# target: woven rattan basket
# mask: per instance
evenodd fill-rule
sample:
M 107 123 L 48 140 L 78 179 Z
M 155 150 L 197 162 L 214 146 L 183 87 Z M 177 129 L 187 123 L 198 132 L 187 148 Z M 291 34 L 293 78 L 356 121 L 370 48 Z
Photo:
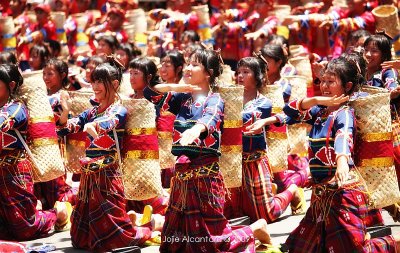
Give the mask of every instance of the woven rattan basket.
M 24 84 L 20 87 L 18 96 L 24 101 L 29 111 L 30 117 L 28 129 L 28 142 L 29 148 L 32 154 L 30 158 L 34 164 L 32 173 L 34 181 L 39 182 L 44 182 L 52 180 L 65 174 L 64 166 L 58 142 L 53 112 L 46 93 L 46 87 L 42 77 L 42 71 L 34 71 L 23 75 L 24 79 Z M 40 132 L 46 132 L 46 137 L 41 136 Z
M 350 104 L 355 110 L 355 114 L 357 121 L 357 134 L 355 155 L 355 159 L 358 170 L 366 184 L 369 195 L 369 209 L 380 208 L 396 203 L 400 202 L 400 195 L 393 158 L 393 145 L 391 119 L 390 104 L 390 94 L 381 90 L 368 88 L 363 90 L 369 93 L 370 95 L 358 98 Z
M 66 135 L 66 149 L 65 162 L 67 171 L 74 173 L 81 173 L 81 165 L 79 161 L 81 158 L 85 157 L 85 142 L 88 141 L 87 134 L 88 133 L 82 132 Z M 88 109 L 92 107 L 89 99 L 93 96 L 93 92 L 69 91 L 69 95 L 72 102 L 71 113 L 72 116 L 76 116 Z
M 121 84 L 119 88 L 118 93 L 124 96 L 128 97 L 133 94 L 134 94 L 134 91 L 131 86 L 130 79 L 130 74 L 128 73 L 124 73 L 122 77 L 122 79 Z
M 15 26 L 12 17 L 8 16 L 9 17 L 0 17 L 1 37 L 1 41 L 3 49 L 4 50 L 14 50 L 16 47 L 16 43 L 15 30 Z
M 128 116 L 126 126 L 126 133 L 124 137 L 124 142 L 122 155 L 123 159 L 122 165 L 125 194 L 126 198 L 130 200 L 145 200 L 162 195 L 161 172 L 159 162 L 159 158 L 157 134 L 155 122 L 155 109 L 153 104 L 144 99 L 123 99 L 123 105 L 128 109 Z
M 372 14 L 374 15 L 376 23 L 376 29 L 379 30 L 385 30 L 387 34 L 388 34 L 393 38 L 399 34 L 400 32 L 400 27 L 398 15 L 398 11 L 396 7 L 392 5 L 382 5 L 377 7 L 372 10 Z
M 287 169 L 288 142 L 286 130 L 286 126 L 276 127 L 272 125 L 269 129 L 267 133 L 266 138 L 268 150 L 267 154 L 268 156 L 269 162 L 273 172 L 279 172 Z M 284 105 L 283 96 L 283 92 L 281 87 L 278 83 L 277 85 L 267 85 L 262 88 L 261 93 L 272 101 L 272 114 L 281 113 Z
M 233 82 L 234 73 L 229 65 L 223 65 L 223 72 L 219 78 L 218 78 L 221 83 L 228 84 L 232 84 Z
M 288 141 L 290 150 L 289 151 L 290 154 L 304 154 L 308 152 L 308 141 L 307 130 L 308 126 L 304 123 L 293 125 L 288 125 L 287 128 Z M 307 81 L 305 77 L 299 76 L 286 76 L 285 79 L 287 79 L 291 86 L 291 100 L 299 99 L 303 98 L 307 96 Z
M 158 140 L 159 146 L 160 163 L 161 169 L 166 169 L 173 168 L 175 164 L 176 158 L 171 152 L 172 148 L 173 139 L 172 138 L 172 133 L 174 121 L 176 116 L 168 111 L 161 111 L 157 121 Z
M 227 188 L 231 188 L 240 187 L 242 184 L 242 135 L 241 130 L 243 122 L 242 116 L 243 104 L 243 96 L 244 88 L 241 86 L 235 86 L 225 86 L 219 87 L 218 91 L 225 102 L 224 117 L 224 128 L 221 139 L 221 152 L 220 165 L 221 171 L 224 177 L 225 184 Z

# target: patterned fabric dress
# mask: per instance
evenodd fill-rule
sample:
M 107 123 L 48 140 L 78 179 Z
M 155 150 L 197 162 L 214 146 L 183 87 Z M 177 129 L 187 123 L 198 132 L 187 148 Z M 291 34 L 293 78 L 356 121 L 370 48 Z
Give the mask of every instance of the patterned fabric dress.
M 226 204 L 225 211 L 225 215 L 230 218 L 235 218 L 245 215 L 249 216 L 252 222 L 262 218 L 266 219 L 268 223 L 276 220 L 285 211 L 291 200 L 293 195 L 288 189 L 279 194 L 273 196 L 272 189 L 272 172 L 268 160 L 266 152 L 265 130 L 260 134 L 250 136 L 246 135 L 242 135 L 243 145 L 243 156 L 242 171 L 243 175 L 241 187 L 231 189 L 230 200 Z M 272 109 L 272 102 L 267 98 L 259 93 L 255 99 L 246 103 L 242 112 L 244 125 L 246 127 L 252 124 L 257 120 L 270 117 Z
M 99 136 L 95 139 L 88 134 L 86 141 L 86 157 L 80 160 L 82 171 L 79 191 L 75 208 L 72 214 L 71 240 L 74 247 L 98 252 L 101 251 L 108 251 L 114 248 L 123 247 L 140 244 L 150 238 L 151 233 L 151 229 L 147 227 L 134 227 L 131 222 L 125 210 L 125 199 L 121 173 L 118 162 L 118 158 L 113 130 L 114 128 L 118 136 L 119 145 L 121 144 L 128 111 L 117 102 L 108 107 L 105 111 L 99 112 L 97 106 L 87 110 L 76 117 L 68 120 L 67 124 L 58 131 L 59 136 L 64 136 L 70 133 L 76 133 L 83 130 L 85 124 L 93 122 Z
M 27 109 L 23 103 L 18 101 L 10 101 L 0 109 L 0 128 L 1 132 L 0 157 L 0 200 L 1 204 L 0 211 L 0 240 L 30 240 L 38 238 L 46 234 L 54 225 L 56 221 L 56 211 L 53 209 L 46 211 L 36 210 L 37 200 L 33 192 L 33 182 L 31 173 L 32 167 L 31 162 L 27 159 L 27 155 L 23 146 L 15 131 L 18 130 L 25 139 L 29 118 Z
M 350 170 L 350 179 L 340 188 L 334 183 L 328 183 L 334 177 L 336 170 L 336 157 L 343 155 L 348 157 L 350 169 L 354 165 L 351 155 L 353 147 L 353 139 L 355 128 L 355 121 L 353 110 L 347 107 L 342 107 L 336 111 L 330 113 L 324 107 L 316 106 L 304 112 L 299 111 L 299 101 L 293 101 L 284 107 L 284 112 L 288 115 L 287 122 L 290 124 L 301 121 L 311 124 L 309 156 L 310 169 L 315 184 L 313 190 L 313 198 L 309 209 L 297 228 L 290 234 L 286 242 L 290 252 L 333 252 L 396 252 L 396 244 L 392 236 L 370 239 L 365 239 L 366 227 L 364 220 L 369 215 L 367 207 L 368 200 L 364 187 L 356 175 Z
M 230 226 L 223 213 L 225 198 L 225 188 L 219 165 L 221 129 L 223 122 L 224 103 L 218 93 L 211 93 L 206 97 L 201 97 L 194 100 L 191 94 L 170 92 L 161 94 L 146 86 L 144 96 L 164 110 L 168 110 L 177 116 L 174 124 L 172 153 L 178 157 L 175 167 L 175 175 L 173 179 L 169 204 L 162 233 L 162 243 L 159 252 L 215 252 L 219 251 L 228 252 L 254 252 L 254 236 L 249 226 L 235 229 Z M 207 129 L 191 144 L 187 146 L 180 145 L 181 134 L 196 124 L 203 124 Z
M 76 192 L 66 182 L 66 175 L 63 176 L 47 182 L 40 182 L 34 183 L 34 191 L 36 198 L 42 202 L 42 206 L 44 210 L 49 209 L 53 207 L 56 201 L 67 201 L 74 205 L 76 200 Z M 58 92 L 48 97 L 54 114 L 56 125 L 59 119 L 62 112 L 60 101 L 60 93 Z M 63 138 L 59 138 L 60 146 L 62 154 L 63 152 L 63 148 L 65 144 L 63 142 Z

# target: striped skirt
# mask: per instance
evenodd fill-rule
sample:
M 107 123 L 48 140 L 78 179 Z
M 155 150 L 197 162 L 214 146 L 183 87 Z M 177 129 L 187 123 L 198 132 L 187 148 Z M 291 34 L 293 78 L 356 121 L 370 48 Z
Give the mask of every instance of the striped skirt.
M 30 240 L 39 238 L 47 234 L 54 225 L 56 221 L 56 213 L 54 209 L 44 211 L 36 210 L 37 200 L 33 193 L 33 182 L 31 174 L 32 166 L 29 160 L 25 158 L 24 151 L 14 151 L 8 154 L 3 151 L 0 157 L 0 201 L 1 205 L 0 210 L 0 239 L 5 240 Z
M 177 162 L 171 190 L 170 203 L 167 210 L 165 222 L 162 233 L 162 243 L 160 248 L 160 252 L 215 252 L 219 251 L 228 252 L 255 252 L 254 243 L 254 236 L 249 226 L 235 228 L 230 226 L 223 213 L 224 203 L 225 189 L 222 176 L 219 170 L 218 159 L 217 157 L 208 158 L 202 157 L 198 159 L 191 161 L 185 156 L 180 156 Z
M 332 189 L 326 186 L 318 186 L 313 189 L 314 198 L 309 209 L 297 228 L 290 234 L 285 244 L 288 246 L 289 252 L 302 253 L 311 253 L 328 252 L 332 253 L 351 252 L 396 252 L 396 244 L 392 236 L 388 236 L 366 240 L 366 226 L 364 220 L 369 215 L 367 207 L 367 197 L 365 193 L 365 188 L 358 182 L 339 189 Z
M 91 251 L 100 252 L 109 251 L 114 248 L 130 246 L 144 243 L 151 235 L 151 229 L 148 227 L 135 227 L 133 226 L 125 209 L 125 199 L 121 173 L 117 163 L 114 162 L 106 166 L 102 167 L 97 170 L 88 170 L 83 167 L 83 172 L 81 175 L 79 191 L 75 208 L 72 214 L 71 240 L 74 247 Z
M 249 216 L 251 221 L 253 222 L 261 218 L 265 219 L 269 223 L 279 218 L 289 205 L 293 195 L 290 191 L 286 190 L 276 195 L 273 195 L 272 190 L 272 176 L 266 153 L 262 151 L 249 154 L 243 154 L 243 163 L 242 167 L 243 179 L 242 186 L 238 188 L 232 188 L 228 196 L 228 200 L 224 211 L 226 216 L 230 218 L 236 218 L 244 215 Z

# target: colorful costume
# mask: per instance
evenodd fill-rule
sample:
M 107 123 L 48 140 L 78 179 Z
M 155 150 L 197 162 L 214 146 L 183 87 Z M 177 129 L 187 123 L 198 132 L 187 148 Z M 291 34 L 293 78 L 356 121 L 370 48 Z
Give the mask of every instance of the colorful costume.
M 75 204 L 76 198 L 76 192 L 74 192 L 71 186 L 66 183 L 66 177 L 65 175 L 47 182 L 38 182 L 34 184 L 34 188 L 35 196 L 42 202 L 42 206 L 44 210 L 49 209 L 53 207 L 56 201 L 69 201 L 72 205 Z M 62 110 L 60 102 L 60 93 L 57 93 L 49 96 L 49 101 L 52 107 L 53 113 L 54 111 L 55 122 L 58 123 Z M 62 138 L 59 139 L 61 148 L 65 145 Z
M 299 110 L 300 101 L 294 100 L 284 107 L 284 111 L 288 116 L 285 121 L 290 124 L 302 121 L 311 124 L 309 156 L 310 168 L 315 185 L 313 189 L 313 196 L 310 207 L 300 224 L 289 236 L 286 242 L 290 252 L 396 252 L 396 244 L 392 236 L 370 239 L 365 239 L 366 227 L 363 219 L 368 216 L 367 199 L 365 188 L 356 174 L 352 173 L 353 161 L 351 155 L 353 147 L 353 138 L 355 130 L 355 121 L 353 110 L 344 106 L 333 112 L 328 112 L 325 107 L 316 106 L 304 112 Z M 328 182 L 336 175 L 336 159 L 339 155 L 347 157 L 350 168 L 350 179 L 346 181 L 342 187 L 338 188 L 337 184 Z
M 268 160 L 266 152 L 265 129 L 261 134 L 253 135 L 242 135 L 243 145 L 243 156 L 242 171 L 243 175 L 241 187 L 231 189 L 231 201 L 226 204 L 226 216 L 233 218 L 248 215 L 253 222 L 261 218 L 266 219 L 268 223 L 276 220 L 286 209 L 292 199 L 293 195 L 288 189 L 279 194 L 273 196 L 272 189 L 272 172 Z M 242 112 L 244 125 L 246 127 L 252 124 L 257 120 L 270 117 L 272 109 L 272 104 L 270 100 L 259 93 L 255 99 L 246 103 Z
M 146 86 L 144 96 L 164 110 L 168 110 L 177 116 L 174 123 L 172 153 L 178 157 L 175 167 L 175 174 L 172 184 L 170 199 L 162 234 L 162 243 L 159 252 L 212 252 L 221 251 L 228 252 L 237 251 L 254 252 L 254 238 L 250 226 L 235 230 L 231 227 L 223 214 L 225 190 L 223 179 L 219 167 L 221 129 L 223 122 L 224 103 L 218 93 L 211 93 L 206 97 L 202 97 L 194 100 L 191 94 L 170 92 L 161 94 Z M 208 129 L 199 136 L 193 143 L 187 146 L 182 146 L 179 142 L 184 131 L 194 126 L 196 124 L 203 124 Z
M 58 131 L 59 136 L 64 136 L 70 133 L 76 133 L 82 131 L 86 123 L 94 122 L 96 130 L 99 135 L 96 139 L 89 135 L 86 140 L 86 157 L 81 160 L 82 171 L 78 196 L 76 205 L 72 215 L 71 239 L 74 247 L 85 249 L 92 251 L 106 251 L 115 248 L 128 246 L 142 243 L 150 238 L 151 232 L 150 228 L 146 227 L 133 227 L 133 226 L 125 210 L 125 199 L 120 167 L 119 169 L 116 141 L 114 137 L 113 129 L 116 130 L 118 137 L 118 144 L 122 143 L 121 139 L 124 132 L 124 127 L 126 120 L 127 113 L 126 108 L 122 107 L 119 103 L 114 103 L 107 108 L 104 112 L 98 112 L 98 105 L 85 111 L 76 117 L 68 120 L 67 124 Z
M 28 120 L 29 118 L 27 109 L 23 103 L 18 101 L 10 101 L 1 108 L 0 115 L 1 142 L 0 151 L 0 196 L 2 204 L 0 210 L 0 239 L 19 240 L 31 240 L 45 235 L 54 225 L 56 221 L 56 211 L 53 209 L 46 211 L 36 210 L 37 200 L 33 193 L 32 168 L 31 162 L 27 159 L 27 155 L 21 142 L 16 133 L 17 129 L 25 139 L 25 137 L 28 126 Z

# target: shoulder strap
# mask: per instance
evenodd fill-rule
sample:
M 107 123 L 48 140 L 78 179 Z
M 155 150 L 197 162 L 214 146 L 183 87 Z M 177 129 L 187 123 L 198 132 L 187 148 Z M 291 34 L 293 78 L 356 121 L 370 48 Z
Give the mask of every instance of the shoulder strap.
M 118 156 L 118 160 L 120 168 L 122 169 L 121 153 L 120 150 L 118 137 L 116 131 L 115 127 L 114 129 L 113 127 L 113 133 L 116 145 L 117 152 Z
M 25 149 L 30 158 L 31 161 L 36 168 L 40 168 L 39 167 L 36 162 L 31 151 L 29 147 L 22 136 L 20 132 L 16 129 L 15 130 L 15 131 L 17 135 Z

